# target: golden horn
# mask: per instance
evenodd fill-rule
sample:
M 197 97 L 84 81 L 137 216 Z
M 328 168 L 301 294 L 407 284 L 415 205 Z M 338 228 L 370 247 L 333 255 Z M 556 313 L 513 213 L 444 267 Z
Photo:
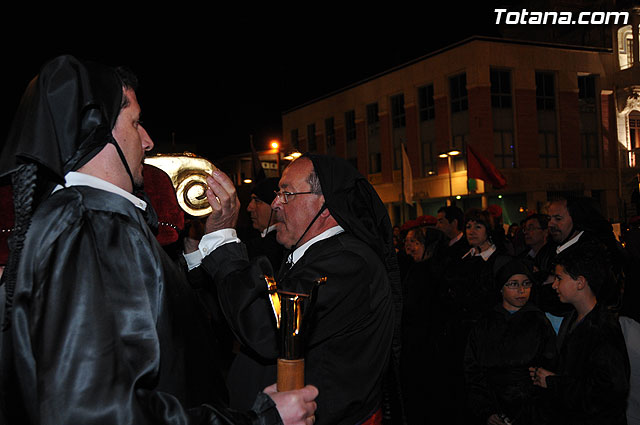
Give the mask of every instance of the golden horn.
M 217 169 L 213 164 L 204 158 L 200 157 L 188 152 L 180 154 L 161 154 L 151 157 L 145 158 L 145 163 L 161 169 L 169 175 L 176 193 L 178 203 L 185 212 L 193 216 L 198 217 L 204 216 L 210 214 L 212 209 L 208 202 L 206 195 L 207 186 L 206 179 L 213 171 Z

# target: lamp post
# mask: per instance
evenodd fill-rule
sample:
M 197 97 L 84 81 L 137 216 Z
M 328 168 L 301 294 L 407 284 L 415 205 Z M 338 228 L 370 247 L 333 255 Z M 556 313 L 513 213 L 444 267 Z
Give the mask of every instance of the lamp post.
M 449 150 L 449 151 L 439 154 L 439 158 L 447 158 L 448 164 L 448 169 L 449 191 L 449 197 L 447 202 L 448 206 L 452 205 L 452 157 L 460 155 L 461 151 L 454 149 Z

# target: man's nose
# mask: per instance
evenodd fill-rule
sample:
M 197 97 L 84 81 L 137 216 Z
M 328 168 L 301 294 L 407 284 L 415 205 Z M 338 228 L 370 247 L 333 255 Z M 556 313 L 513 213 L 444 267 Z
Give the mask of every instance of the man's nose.
M 138 127 L 139 134 L 140 132 L 142 146 L 144 150 L 145 151 L 149 151 L 153 149 L 154 145 L 154 143 L 144 127 L 140 125 Z

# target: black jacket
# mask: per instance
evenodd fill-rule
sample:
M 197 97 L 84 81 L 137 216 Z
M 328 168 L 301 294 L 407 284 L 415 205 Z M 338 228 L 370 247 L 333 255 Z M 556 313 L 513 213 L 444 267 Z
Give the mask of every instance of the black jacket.
M 557 375 L 546 377 L 550 398 L 556 402 L 558 423 L 588 425 L 626 424 L 626 402 L 629 389 L 629 377 L 630 369 L 628 356 L 624 339 L 619 323 L 614 315 L 599 303 L 584 318 L 581 322 L 576 324 L 576 311 L 564 320 L 559 332 L 560 354 Z
M 529 303 L 513 314 L 504 309 L 500 304 L 484 315 L 474 327 L 469 336 L 464 360 L 466 385 L 470 407 L 478 422 L 484 424 L 491 414 L 505 413 L 515 424 L 543 423 L 538 410 L 541 403 L 541 388 L 534 386 L 531 381 L 528 368 L 535 367 L 553 368 L 556 356 L 556 340 L 554 330 L 542 311 Z
M 217 368 L 217 354 L 211 332 L 183 273 L 168 257 L 145 222 L 142 213 L 128 200 L 116 194 L 85 186 L 76 186 L 54 193 L 35 211 L 21 260 L 13 303 L 11 329 L 0 333 L 2 369 L 0 373 L 0 400 L 10 423 L 49 424 L 82 424 L 125 423 L 148 424 L 270 424 L 254 412 L 238 412 L 225 408 L 224 384 Z
M 353 424 L 366 418 L 381 406 L 382 382 L 389 358 L 394 325 L 392 304 L 387 274 L 378 256 L 366 245 L 348 233 L 342 233 L 313 244 L 278 283 L 280 289 L 309 294 L 312 282 L 324 276 L 328 281 L 318 289 L 315 307 L 311 316 L 305 316 L 307 326 L 305 337 L 305 382 L 318 387 L 316 424 Z M 236 336 L 243 345 L 252 349 L 262 358 L 275 360 L 279 355 L 277 333 L 274 316 L 266 295 L 266 284 L 263 278 L 264 271 L 254 262 L 249 262 L 242 244 L 229 243 L 221 246 L 203 259 L 202 266 L 213 278 L 222 309 Z

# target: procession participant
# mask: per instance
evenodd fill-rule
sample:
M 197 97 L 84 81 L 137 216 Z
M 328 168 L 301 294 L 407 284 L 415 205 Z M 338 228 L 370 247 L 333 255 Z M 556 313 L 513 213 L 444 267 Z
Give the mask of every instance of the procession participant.
M 312 424 L 316 389 L 308 388 L 289 393 L 276 393 L 274 386 L 259 395 L 252 411 L 233 411 L 224 405 L 224 387 L 215 367 L 215 353 L 205 321 L 181 270 L 172 262 L 152 232 L 154 214 L 149 204 L 132 194 L 143 182 L 143 158 L 154 145 L 140 121 L 141 109 L 136 97 L 136 77 L 126 71 L 61 55 L 47 63 L 26 90 L 0 161 L 0 176 L 11 174 L 16 215 L 15 235 L 11 238 L 9 263 L 0 288 L 7 295 L 0 336 L 0 406 L 7 424 L 116 423 L 157 424 L 212 423 L 270 424 L 284 422 Z
M 287 262 L 277 275 L 278 288 L 309 294 L 312 281 L 326 277 L 326 281 L 318 290 L 314 309 L 307 321 L 308 327 L 305 337 L 305 380 L 319 388 L 317 424 L 352 424 L 380 420 L 382 415 L 383 385 L 389 369 L 393 338 L 399 338 L 400 286 L 391 226 L 385 207 L 368 181 L 343 159 L 328 156 L 305 154 L 286 168 L 279 183 L 279 190 L 272 204 L 277 220 L 277 240 L 288 249 Z M 278 355 L 277 334 L 267 298 L 264 281 L 259 280 L 265 268 L 249 262 L 242 244 L 238 242 L 232 229 L 238 213 L 239 205 L 232 182 L 221 173 L 214 173 L 207 195 L 212 206 L 228 219 L 225 226 L 206 222 L 207 232 L 225 234 L 209 247 L 209 236 L 202 239 L 199 249 L 203 266 L 213 278 L 223 311 L 241 342 L 265 358 L 275 359 Z M 393 353 L 398 354 L 400 342 L 396 340 Z M 398 366 L 391 356 L 392 371 Z

